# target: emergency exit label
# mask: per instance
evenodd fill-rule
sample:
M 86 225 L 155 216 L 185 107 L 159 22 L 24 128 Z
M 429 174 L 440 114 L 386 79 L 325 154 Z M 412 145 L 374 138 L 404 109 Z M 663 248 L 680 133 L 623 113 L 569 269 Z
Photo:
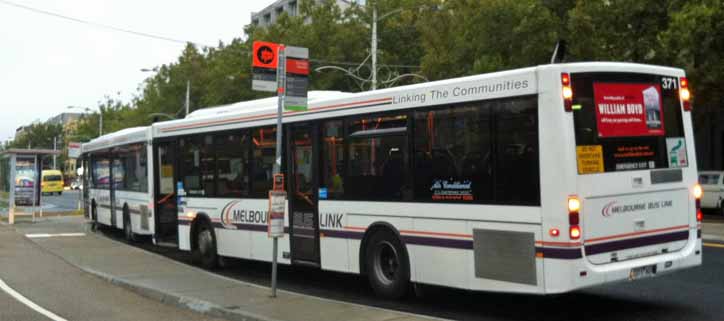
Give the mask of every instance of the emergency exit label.
M 601 145 L 585 145 L 576 147 L 577 157 L 578 170 L 579 174 L 600 173 L 604 171 L 604 167 L 602 147 Z

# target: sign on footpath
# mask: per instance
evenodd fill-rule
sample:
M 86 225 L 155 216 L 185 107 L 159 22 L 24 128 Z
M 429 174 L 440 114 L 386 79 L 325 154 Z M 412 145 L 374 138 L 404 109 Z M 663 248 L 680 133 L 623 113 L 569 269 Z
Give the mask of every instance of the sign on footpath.
M 284 175 L 281 171 L 282 118 L 284 109 L 299 111 L 307 110 L 307 95 L 309 68 L 309 54 L 307 48 L 295 47 L 268 42 L 256 41 L 253 44 L 252 61 L 253 74 L 252 83 L 252 89 L 260 91 L 277 92 L 278 97 L 277 116 L 276 147 L 273 182 L 273 188 L 269 193 L 268 235 L 273 241 L 272 252 L 271 297 L 276 297 L 278 238 L 284 236 L 284 219 L 286 215 L 286 193 L 284 189 Z

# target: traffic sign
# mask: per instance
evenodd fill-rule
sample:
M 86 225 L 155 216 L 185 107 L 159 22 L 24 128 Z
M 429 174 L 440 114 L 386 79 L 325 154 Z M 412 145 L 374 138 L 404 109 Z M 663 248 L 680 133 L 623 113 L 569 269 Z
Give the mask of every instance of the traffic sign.
M 252 79 L 252 90 L 262 91 L 275 92 L 277 91 L 277 70 L 279 57 L 279 44 L 268 42 L 256 41 L 253 42 L 252 65 L 253 72 Z
M 285 47 L 286 65 L 286 75 L 284 108 L 288 110 L 307 110 L 307 98 L 309 67 L 309 52 L 308 48 L 288 46 Z

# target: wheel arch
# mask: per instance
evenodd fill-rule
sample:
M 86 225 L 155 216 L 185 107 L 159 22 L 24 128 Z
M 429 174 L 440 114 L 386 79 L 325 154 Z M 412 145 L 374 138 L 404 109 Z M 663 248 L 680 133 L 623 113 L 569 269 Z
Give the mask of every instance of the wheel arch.
M 207 224 L 212 228 L 211 230 L 214 235 L 212 222 L 207 213 L 201 212 L 196 215 L 192 221 L 189 233 L 190 233 L 189 237 L 190 241 L 190 249 L 194 249 L 197 245 L 197 230 L 201 224 Z
M 359 256 L 359 270 L 361 275 L 367 275 L 366 264 L 366 258 L 367 246 L 372 235 L 380 231 L 387 230 L 393 233 L 397 238 L 402 246 L 406 256 L 408 260 L 408 264 L 411 265 L 409 261 L 409 252 L 407 246 L 402 237 L 398 229 L 388 222 L 381 221 L 377 221 L 369 225 L 365 232 L 360 245 Z

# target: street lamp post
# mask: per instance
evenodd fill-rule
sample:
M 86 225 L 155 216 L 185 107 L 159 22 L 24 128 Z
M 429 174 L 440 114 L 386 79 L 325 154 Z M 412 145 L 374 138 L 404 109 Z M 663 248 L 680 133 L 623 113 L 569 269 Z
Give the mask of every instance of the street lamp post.
M 377 26 L 378 22 L 394 14 L 400 13 L 404 10 L 409 10 L 430 7 L 427 5 L 422 5 L 409 8 L 398 8 L 378 16 L 376 5 L 372 5 L 371 37 L 370 48 L 370 54 L 358 66 L 346 69 L 336 66 L 323 66 L 315 68 L 315 71 L 334 70 L 342 72 L 357 81 L 360 89 L 364 90 L 364 83 L 370 83 L 370 90 L 376 90 L 378 86 L 378 79 L 377 57 L 378 45 Z M 380 81 L 383 85 L 392 85 L 403 78 L 409 77 L 418 78 L 424 81 L 429 81 L 425 76 L 413 73 L 388 75 L 387 79 Z M 360 70 L 364 67 L 366 68 L 367 59 L 371 60 L 370 76 L 362 78 L 359 74 Z

